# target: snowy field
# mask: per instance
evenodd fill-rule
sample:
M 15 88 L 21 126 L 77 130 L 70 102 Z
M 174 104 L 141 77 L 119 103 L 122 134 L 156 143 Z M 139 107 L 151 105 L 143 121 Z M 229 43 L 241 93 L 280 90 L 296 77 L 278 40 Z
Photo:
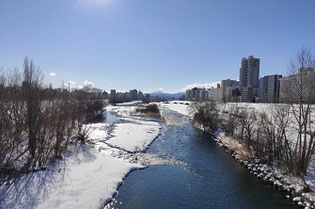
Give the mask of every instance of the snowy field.
M 258 112 L 266 112 L 270 111 L 270 107 L 274 105 L 275 104 L 259 103 L 221 103 L 216 107 L 222 111 L 228 111 L 230 110 L 232 106 L 236 106 L 239 108 L 243 108 L 251 110 L 254 110 Z M 171 110 L 175 111 L 181 114 L 188 116 L 190 116 L 189 110 L 189 106 L 192 102 L 190 101 L 170 101 L 169 104 L 161 103 L 162 108 L 163 107 L 166 107 Z M 190 104 L 189 105 L 185 105 L 188 104 Z
M 185 104 L 189 104 L 192 102 L 188 101 L 172 101 L 170 102 L 169 103 L 169 104 L 162 103 L 161 106 L 177 112 L 183 115 L 189 116 L 190 114 L 189 115 L 189 110 L 188 107 L 190 106 Z
M 155 159 L 154 156 L 146 156 L 143 152 L 155 138 L 159 135 L 161 126 L 158 122 L 143 119 L 133 113 L 136 107 L 132 106 L 121 105 L 106 108 L 118 115 L 118 120 L 115 124 L 101 123 L 90 124 L 84 127 L 88 130 L 89 136 L 89 142 L 85 144 L 72 144 L 67 156 L 61 161 L 46 170 L 25 175 L 1 189 L 0 196 L 0 208 L 41 208 L 49 209 L 62 208 L 66 209 L 87 208 L 99 208 L 104 206 L 113 196 L 126 175 L 132 170 L 142 168 L 151 163 L 164 163 L 159 159 Z

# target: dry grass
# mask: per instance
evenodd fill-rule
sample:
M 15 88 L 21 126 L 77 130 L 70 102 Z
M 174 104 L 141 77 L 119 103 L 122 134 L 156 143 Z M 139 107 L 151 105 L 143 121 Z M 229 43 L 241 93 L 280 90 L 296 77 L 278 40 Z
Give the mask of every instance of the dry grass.
M 143 113 L 141 116 L 145 118 L 152 118 L 161 119 L 162 118 L 160 114 L 161 113 L 149 112 L 145 112 L 147 113 Z
M 148 105 L 142 105 L 138 107 L 135 111 L 135 112 L 140 113 L 141 113 L 141 116 L 145 118 L 155 118 L 160 120 L 164 120 L 163 119 L 161 116 L 160 111 L 157 105 L 155 104 L 150 104 Z
M 219 138 L 223 144 L 224 144 L 231 150 L 232 150 L 238 155 L 239 159 L 244 160 L 248 160 L 253 158 L 254 156 L 252 152 L 248 149 L 246 145 L 245 145 L 241 142 L 238 140 L 234 138 L 223 136 L 219 137 Z

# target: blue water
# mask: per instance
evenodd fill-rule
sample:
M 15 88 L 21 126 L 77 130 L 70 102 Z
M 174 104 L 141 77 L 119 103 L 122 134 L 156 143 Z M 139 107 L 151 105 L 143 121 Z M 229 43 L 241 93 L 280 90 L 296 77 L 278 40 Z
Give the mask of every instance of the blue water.
M 222 209 L 286 209 L 297 208 L 291 201 L 285 198 L 285 194 L 276 191 L 271 185 L 267 185 L 257 179 L 238 163 L 222 148 L 217 146 L 208 134 L 203 133 L 196 129 L 188 122 L 187 118 L 177 115 L 173 116 L 170 111 L 167 116 L 173 119 L 176 123 L 171 122 L 163 125 L 162 133 L 146 152 L 157 153 L 164 157 L 174 157 L 179 161 L 184 162 L 184 165 L 175 164 L 159 166 L 152 166 L 146 169 L 133 172 L 128 176 L 123 184 L 119 189 L 119 193 L 115 198 L 110 208 L 129 209 L 172 209 L 176 208 L 185 209 Z

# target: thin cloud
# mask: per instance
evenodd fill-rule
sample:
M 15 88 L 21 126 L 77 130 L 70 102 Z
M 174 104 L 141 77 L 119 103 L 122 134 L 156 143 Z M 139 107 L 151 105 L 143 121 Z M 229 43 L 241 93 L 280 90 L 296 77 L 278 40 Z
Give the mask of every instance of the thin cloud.
M 51 72 L 50 71 L 49 76 L 52 77 L 56 76 L 56 73 L 55 72 Z

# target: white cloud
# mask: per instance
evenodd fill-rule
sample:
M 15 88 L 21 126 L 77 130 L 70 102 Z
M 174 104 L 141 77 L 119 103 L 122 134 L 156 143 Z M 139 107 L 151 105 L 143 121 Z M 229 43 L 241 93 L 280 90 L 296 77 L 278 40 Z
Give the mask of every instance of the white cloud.
M 75 85 L 74 86 L 76 85 L 76 82 L 72 81 L 68 81 L 67 83 L 71 85 Z
M 65 82 L 64 84 L 65 88 L 69 88 L 70 87 L 72 89 L 82 89 L 86 87 L 91 88 L 95 87 L 94 86 L 94 83 L 90 81 L 87 80 L 83 82 L 83 85 L 78 83 L 74 81 L 70 81 L 72 80 Z
M 76 82 L 74 81 L 68 81 L 64 83 L 65 88 L 66 87 L 69 87 L 70 85 L 70 88 L 75 88 L 76 86 Z
M 202 83 L 204 84 L 199 83 L 191 84 L 186 86 L 179 91 L 183 91 L 182 92 L 195 87 L 200 88 L 212 88 L 212 87 L 216 88 L 218 83 L 221 83 L 219 82 L 213 82 L 209 83 Z
M 51 72 L 50 71 L 49 76 L 53 77 L 57 75 L 56 74 L 55 72 Z
M 84 80 L 84 86 L 90 87 L 94 87 L 94 83 L 90 81 L 86 80 L 85 82 Z

